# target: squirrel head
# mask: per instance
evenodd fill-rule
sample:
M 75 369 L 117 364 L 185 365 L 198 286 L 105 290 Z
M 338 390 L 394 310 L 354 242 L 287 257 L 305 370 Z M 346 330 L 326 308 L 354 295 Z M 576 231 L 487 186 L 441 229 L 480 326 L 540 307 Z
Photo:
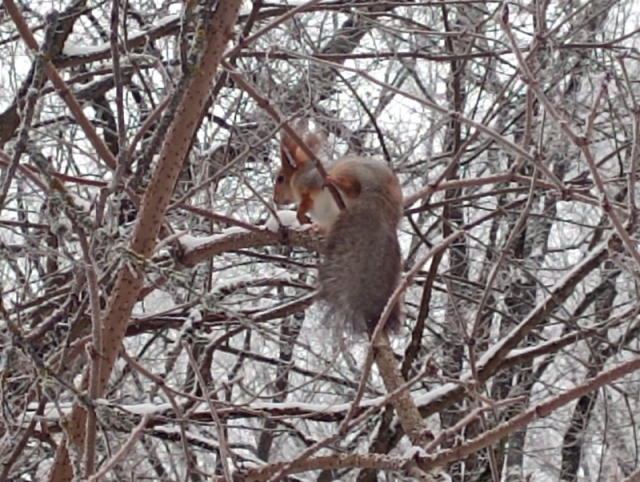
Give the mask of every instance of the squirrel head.
M 287 133 L 283 131 L 281 134 L 280 145 L 280 157 L 281 165 L 276 175 L 274 188 L 273 199 L 277 204 L 290 204 L 295 202 L 294 190 L 296 177 L 302 172 L 309 161 L 309 157 Z M 326 136 L 318 132 L 313 132 L 309 130 L 308 119 L 296 119 L 290 123 L 292 128 L 305 143 L 314 154 L 318 153 L 326 140 Z

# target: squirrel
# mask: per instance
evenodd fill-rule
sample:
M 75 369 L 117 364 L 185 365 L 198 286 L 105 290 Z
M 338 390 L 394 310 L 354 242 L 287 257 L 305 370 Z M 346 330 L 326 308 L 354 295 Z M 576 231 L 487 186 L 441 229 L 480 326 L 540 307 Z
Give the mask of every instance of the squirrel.
M 325 183 L 315 166 L 290 137 L 283 133 L 281 137 L 281 167 L 277 175 L 273 200 L 280 203 L 297 203 L 297 218 L 303 224 L 307 219 L 307 212 L 318 227 L 327 230 L 324 261 L 320 264 L 318 300 L 327 307 L 325 321 L 336 328 L 355 335 L 372 334 L 389 299 L 400 282 L 402 262 L 397 230 L 402 217 L 403 197 L 401 186 L 393 171 L 383 162 L 356 156 L 344 156 L 330 166 Z M 317 153 L 325 140 L 324 136 L 301 129 L 302 123 L 294 126 L 313 152 Z M 385 329 L 397 333 L 402 323 L 400 302 L 396 302 L 385 324 Z M 344 209 L 340 210 L 326 185 L 330 183 L 336 188 L 344 203 Z
M 326 230 L 336 219 L 340 210 L 329 190 L 325 188 L 325 184 L 320 173 L 303 150 L 297 145 L 293 139 L 283 132 L 281 136 L 280 151 L 281 167 L 276 177 L 273 198 L 277 204 L 290 204 L 295 203 L 297 207 L 297 220 L 302 225 L 312 221 L 322 230 Z M 298 119 L 293 122 L 291 126 L 307 145 L 313 153 L 317 155 L 326 139 L 321 133 L 309 131 L 307 120 Z

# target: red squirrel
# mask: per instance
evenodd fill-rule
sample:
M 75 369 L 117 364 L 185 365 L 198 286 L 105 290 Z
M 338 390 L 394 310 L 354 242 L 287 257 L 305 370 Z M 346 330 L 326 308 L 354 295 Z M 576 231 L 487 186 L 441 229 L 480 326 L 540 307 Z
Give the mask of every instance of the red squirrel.
M 386 164 L 371 159 L 354 156 L 346 156 L 339 159 L 328 168 L 326 185 L 319 172 L 308 157 L 290 137 L 283 133 L 281 137 L 281 167 L 277 175 L 274 191 L 274 201 L 282 204 L 295 202 L 297 206 L 297 217 L 301 224 L 308 222 L 307 213 L 321 229 L 327 230 L 325 256 L 319 270 L 320 287 L 318 298 L 327 308 L 326 321 L 336 328 L 355 334 L 372 334 L 389 299 L 400 281 L 402 266 L 401 253 L 397 235 L 397 229 L 403 213 L 402 190 L 397 177 Z M 309 132 L 307 124 L 299 122 L 293 126 L 312 151 L 317 154 L 326 138 L 320 134 Z M 401 324 L 401 308 L 397 301 L 384 327 L 397 333 Z M 327 186 L 328 182 L 334 185 L 346 206 L 340 210 Z
M 326 230 L 336 219 L 340 211 L 330 191 L 324 187 L 325 184 L 319 172 L 305 153 L 284 131 L 281 136 L 280 147 L 281 166 L 276 178 L 273 199 L 278 204 L 288 204 L 295 203 L 297 207 L 297 219 L 300 224 L 307 224 L 310 220 L 307 214 L 311 215 L 311 220 L 322 230 Z M 291 126 L 307 145 L 314 154 L 318 154 L 325 140 L 325 136 L 317 132 L 310 132 L 306 120 L 297 119 L 291 123 Z

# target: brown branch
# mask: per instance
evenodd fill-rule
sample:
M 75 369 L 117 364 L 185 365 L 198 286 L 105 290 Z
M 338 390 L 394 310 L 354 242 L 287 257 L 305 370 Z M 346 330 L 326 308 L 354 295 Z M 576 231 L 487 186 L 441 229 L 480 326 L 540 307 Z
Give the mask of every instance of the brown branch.
M 81 247 L 87 280 L 91 313 L 91 324 L 92 342 L 88 349 L 90 362 L 89 397 L 95 401 L 99 396 L 99 379 L 103 349 L 102 336 L 102 327 L 97 268 L 90 251 L 90 246 L 84 231 L 76 221 L 72 220 Z M 97 433 L 97 418 L 94 410 L 90 410 L 87 417 L 85 447 L 85 453 L 86 463 L 85 476 L 91 476 L 95 471 L 95 456 Z
M 88 482 L 97 482 L 104 477 L 115 467 L 118 462 L 128 455 L 133 447 L 142 436 L 144 434 L 144 430 L 152 416 L 148 413 L 143 415 L 139 424 L 134 429 L 128 438 L 123 444 L 121 448 L 108 460 L 100 470 L 100 471 L 88 478 Z
M 144 196 L 130 244 L 128 249 L 144 260 L 152 254 L 157 236 L 184 160 L 184 153 L 188 148 L 203 105 L 236 21 L 241 0 L 220 0 L 212 15 L 202 52 L 202 61 L 197 75 L 190 79 L 174 119 L 168 132 L 152 178 Z M 103 355 L 98 391 L 100 396 L 106 388 L 122 342 L 131 313 L 143 284 L 144 278 L 140 270 L 125 262 L 120 270 L 103 319 Z M 70 481 L 73 476 L 66 444 L 60 444 L 50 476 L 52 482 Z M 81 406 L 76 404 L 69 420 L 68 431 L 71 444 L 82 444 L 87 413 Z
M 229 464 L 229 460 L 231 453 L 229 445 L 225 435 L 225 428 L 222 423 L 217 411 L 212 402 L 208 387 L 203 377 L 199 366 L 191 348 L 187 343 L 183 341 L 182 345 L 186 352 L 192 369 L 199 383 L 211 415 L 215 423 L 218 436 L 218 442 L 220 449 L 220 463 L 223 469 L 225 482 L 232 482 L 233 480 Z
M 336 203 L 340 209 L 344 209 L 345 205 L 339 193 L 334 185 L 326 182 L 327 174 L 322 164 L 315 153 L 309 147 L 299 134 L 284 121 L 283 116 L 271 102 L 265 97 L 259 94 L 255 87 L 247 81 L 227 62 L 223 60 L 222 64 L 236 84 L 251 96 L 258 104 L 262 108 L 277 122 L 282 124 L 282 128 L 291 139 L 303 150 L 304 154 L 308 157 L 320 174 Z
M 242 480 L 246 482 L 266 480 L 287 465 L 291 474 L 323 469 L 340 469 L 357 467 L 391 471 L 402 471 L 417 467 L 427 472 L 456 460 L 460 460 L 489 446 L 513 432 L 537 419 L 546 417 L 570 402 L 586 394 L 635 371 L 640 369 L 640 357 L 600 374 L 589 381 L 535 406 L 523 413 L 467 442 L 436 454 L 415 454 L 411 457 L 405 458 L 368 454 L 334 455 L 305 459 L 294 463 L 280 462 L 249 470 L 244 474 Z
M 45 56 L 43 59 L 45 72 L 57 91 L 62 100 L 66 103 L 69 109 L 100 157 L 110 169 L 114 170 L 117 165 L 115 158 L 104 142 L 98 135 L 90 121 L 85 115 L 80 105 L 70 89 L 60 75 L 49 57 Z M 29 48 L 37 55 L 39 47 L 37 42 L 24 18 L 13 0 L 3 0 L 4 6 L 14 22 L 21 36 Z
M 493 444 L 516 430 L 525 426 L 537 419 L 546 417 L 565 405 L 576 399 L 615 381 L 620 378 L 640 369 L 640 356 L 614 368 L 604 372 L 584 383 L 559 395 L 539 404 L 486 432 L 472 440 L 439 454 L 425 456 L 418 459 L 418 465 L 425 470 L 444 465 L 455 460 L 463 459 L 467 456 Z
M 162 378 L 158 377 L 149 371 L 134 359 L 123 349 L 122 354 L 123 359 L 134 369 L 156 383 L 164 393 L 172 407 L 177 419 L 180 432 L 180 438 L 186 462 L 190 465 L 192 464 L 192 459 L 189 447 L 187 433 L 185 429 L 185 424 L 186 418 L 181 406 L 178 403 L 174 395 L 182 396 L 182 394 L 168 386 Z M 187 398 L 191 398 L 189 395 Z
M 223 253 L 242 249 L 262 247 L 270 245 L 286 244 L 294 246 L 304 247 L 310 250 L 321 252 L 323 247 L 322 238 L 318 233 L 307 229 L 285 229 L 279 232 L 275 232 L 264 230 L 257 232 L 243 232 L 224 235 L 215 235 L 209 238 L 202 239 L 202 244 L 187 250 L 179 257 L 178 262 L 190 268 L 203 261 Z
M 581 136 L 575 133 L 569 124 L 560 114 L 540 88 L 538 82 L 530 71 L 518 47 L 508 21 L 501 21 L 500 25 L 508 38 L 519 65 L 523 81 L 529 86 L 556 124 L 567 136 L 572 143 L 582 151 L 597 188 L 601 196 L 601 207 L 611 220 L 619 236 L 636 263 L 640 266 L 640 253 L 636 248 L 635 242 L 631 238 L 625 227 L 614 209 L 607 193 L 605 184 L 600 174 L 594 157 L 589 145 L 589 136 L 595 115 L 595 111 L 600 99 L 606 91 L 608 80 L 604 80 L 593 107 L 593 111 L 589 118 L 585 135 Z M 630 197 L 635 193 L 629 193 Z

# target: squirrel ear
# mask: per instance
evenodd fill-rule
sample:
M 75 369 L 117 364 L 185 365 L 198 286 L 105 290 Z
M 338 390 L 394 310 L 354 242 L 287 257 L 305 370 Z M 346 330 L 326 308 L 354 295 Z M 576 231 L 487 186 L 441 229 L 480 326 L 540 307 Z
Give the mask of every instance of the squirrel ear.
M 286 172 L 292 172 L 303 164 L 308 161 L 308 156 L 303 152 L 292 138 L 284 131 L 282 131 L 280 145 L 282 169 Z
M 283 165 L 283 169 L 291 168 L 295 170 L 302 165 L 309 161 L 309 157 L 284 130 L 281 135 L 281 160 Z M 326 140 L 326 135 L 320 132 L 312 132 L 309 128 L 309 120 L 305 118 L 300 119 L 294 119 L 290 124 L 291 128 L 299 135 L 313 153 L 317 155 Z
M 280 153 L 281 169 L 284 174 L 291 173 L 295 170 L 296 164 L 293 159 L 293 155 L 290 148 L 289 143 L 282 137 L 280 144 Z
M 292 129 L 301 136 L 305 133 L 309 131 L 309 119 L 303 117 L 301 118 L 296 118 L 292 120 L 289 124 Z
M 326 134 L 322 132 L 314 131 L 316 132 L 306 132 L 304 136 L 304 141 L 314 154 L 318 154 L 325 143 L 327 138 Z

